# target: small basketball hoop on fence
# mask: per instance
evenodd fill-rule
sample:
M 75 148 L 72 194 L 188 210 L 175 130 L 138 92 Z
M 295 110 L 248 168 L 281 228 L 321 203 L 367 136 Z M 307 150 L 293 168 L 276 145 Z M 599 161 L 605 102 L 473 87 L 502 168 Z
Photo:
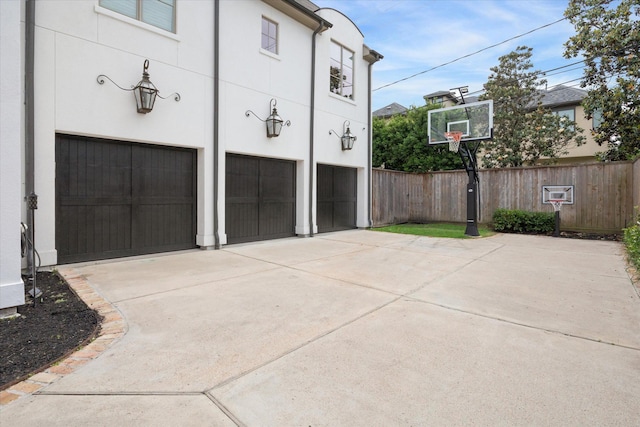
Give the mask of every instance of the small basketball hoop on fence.
M 449 151 L 456 152 L 458 151 L 463 133 L 464 132 L 458 131 L 451 131 L 449 132 L 445 132 L 444 134 L 447 139 L 449 143 Z

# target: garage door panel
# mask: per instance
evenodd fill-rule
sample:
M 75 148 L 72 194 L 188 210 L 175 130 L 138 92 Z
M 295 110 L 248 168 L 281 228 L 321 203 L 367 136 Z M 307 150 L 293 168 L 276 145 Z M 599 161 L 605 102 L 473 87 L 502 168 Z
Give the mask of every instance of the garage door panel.
M 96 253 L 119 253 L 131 247 L 131 236 L 130 223 L 131 210 L 129 206 L 65 206 L 60 209 L 61 216 L 57 227 L 67 231 L 60 234 L 57 240 L 58 256 L 71 262 L 82 261 Z
M 350 168 L 328 165 L 318 165 L 317 170 L 317 216 L 318 232 L 324 232 L 335 231 L 356 228 L 357 208 L 357 170 L 354 168 Z
M 292 234 L 291 229 L 291 225 L 293 222 L 293 215 L 290 202 L 284 203 L 270 202 L 272 203 L 263 203 L 260 218 L 260 231 L 264 238 L 274 238 L 290 236 Z
M 72 136 L 56 135 L 56 243 L 59 263 L 84 261 L 134 255 L 195 247 L 195 167 L 196 162 L 195 151 L 175 148 L 152 146 Z
M 334 168 L 333 197 L 335 199 L 347 201 L 353 201 L 356 195 L 354 190 L 356 189 L 356 170 L 349 168 Z
M 356 216 L 355 205 L 352 201 L 346 202 L 334 202 L 334 226 L 340 228 L 354 228 L 354 220 Z
M 236 243 L 284 237 L 295 235 L 294 225 L 295 221 L 295 162 L 285 160 L 261 158 L 231 154 L 227 154 L 226 163 L 227 167 L 226 176 L 226 226 L 227 238 L 229 243 Z
M 135 246 L 142 249 L 147 248 L 157 248 L 163 250 L 170 250 L 188 247 L 193 244 L 190 224 L 191 210 L 191 205 L 164 204 L 139 205 L 137 215 L 140 224 L 135 228 L 140 231 L 135 236 L 137 240 Z
M 253 240 L 253 236 L 259 235 L 259 219 L 258 210 L 254 202 L 248 203 L 231 203 L 227 202 L 226 215 L 226 231 L 230 242 L 244 242 Z

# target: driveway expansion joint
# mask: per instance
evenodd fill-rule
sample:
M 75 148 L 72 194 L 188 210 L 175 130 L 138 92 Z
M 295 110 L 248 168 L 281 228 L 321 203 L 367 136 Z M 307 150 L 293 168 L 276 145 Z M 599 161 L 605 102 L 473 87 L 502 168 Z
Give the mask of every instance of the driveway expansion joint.
M 623 348 L 636 351 L 640 351 L 640 348 L 632 346 L 603 340 L 579 335 L 552 329 L 527 324 L 495 316 L 488 315 L 450 306 L 445 305 L 417 298 L 406 295 L 407 300 L 410 301 L 431 305 L 441 308 L 483 318 L 526 328 L 559 335 L 563 336 L 592 342 L 607 345 Z

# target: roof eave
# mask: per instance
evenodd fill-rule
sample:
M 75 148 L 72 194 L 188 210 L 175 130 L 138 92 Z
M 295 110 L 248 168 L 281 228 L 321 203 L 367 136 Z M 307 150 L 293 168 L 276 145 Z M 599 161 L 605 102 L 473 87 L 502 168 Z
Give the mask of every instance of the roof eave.
M 320 32 L 323 32 L 332 27 L 333 25 L 312 11 L 306 8 L 294 0 L 261 0 L 265 3 L 287 15 L 311 29 L 315 30 L 319 27 L 321 27 Z

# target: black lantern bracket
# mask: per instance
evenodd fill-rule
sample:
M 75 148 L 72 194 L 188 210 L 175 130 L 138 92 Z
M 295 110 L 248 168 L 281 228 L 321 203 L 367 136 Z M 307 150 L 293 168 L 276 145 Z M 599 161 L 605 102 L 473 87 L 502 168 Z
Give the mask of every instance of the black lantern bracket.
M 354 143 L 357 139 L 357 136 L 353 135 L 350 129 L 350 123 L 347 119 L 343 124 L 343 132 L 342 136 L 338 136 L 337 132 L 333 130 L 329 130 L 329 134 L 333 134 L 341 140 L 342 146 L 342 151 L 351 150 L 353 147 Z
M 270 103 L 270 109 L 271 113 L 266 119 L 262 119 L 251 110 L 247 110 L 245 113 L 245 117 L 250 117 L 251 114 L 261 121 L 266 123 L 267 138 L 277 137 L 279 136 L 283 126 L 291 127 L 291 121 L 289 120 L 284 121 L 278 114 L 276 107 L 277 103 L 276 99 L 271 98 Z
M 113 84 L 120 89 L 124 91 L 130 91 L 134 93 L 138 113 L 146 114 L 152 111 L 154 106 L 156 97 L 163 99 L 173 97 L 177 103 L 182 99 L 179 93 L 175 92 L 165 97 L 161 96 L 158 89 L 155 86 L 150 80 L 148 71 L 149 65 L 149 59 L 144 60 L 142 78 L 135 86 L 133 86 L 129 89 L 120 86 L 105 74 L 98 75 L 96 80 L 101 85 L 105 83 L 105 79 L 109 80 Z

